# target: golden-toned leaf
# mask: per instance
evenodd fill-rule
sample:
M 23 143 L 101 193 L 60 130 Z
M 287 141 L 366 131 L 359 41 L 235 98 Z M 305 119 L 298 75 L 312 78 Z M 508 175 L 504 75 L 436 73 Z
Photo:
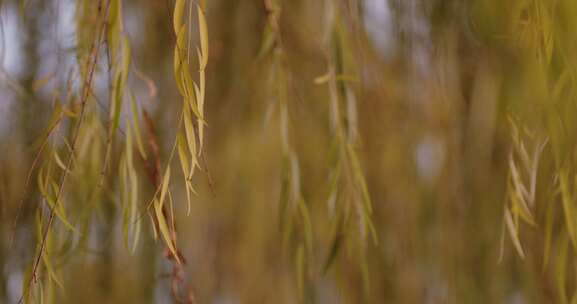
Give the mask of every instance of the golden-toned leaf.
M 196 137 L 194 131 L 194 129 L 190 115 L 190 113 L 186 107 L 183 111 L 184 115 L 184 123 L 186 138 L 187 143 L 191 158 L 191 167 L 190 174 L 188 178 L 191 178 L 194 169 L 193 168 L 198 165 L 196 146 Z
M 147 160 L 147 155 L 144 148 L 143 142 L 141 136 L 140 126 L 139 119 L 138 111 L 134 94 L 131 91 L 130 98 L 132 117 L 132 122 L 134 130 L 134 133 L 137 145 L 138 150 L 143 159 Z
M 44 254 L 42 255 L 42 259 L 45 267 L 49 275 L 49 278 L 55 282 L 61 289 L 65 289 L 61 281 L 57 275 L 51 260 L 51 254 L 54 249 L 53 246 L 52 232 L 48 230 L 48 232 L 46 240 L 46 249 L 44 250 Z
M 175 33 L 178 33 L 180 28 L 185 25 L 183 23 L 184 10 L 186 2 L 185 0 L 176 0 L 174 10 L 173 19 L 174 29 Z
M 129 39 L 125 36 L 123 36 L 122 43 L 122 63 L 121 65 L 124 76 L 124 82 L 126 82 L 126 77 L 128 76 L 130 68 L 131 60 L 131 47 Z
M 61 159 L 59 155 L 55 149 L 53 152 L 54 158 L 58 167 L 59 167 L 64 171 L 69 171 L 69 170 Z
M 208 35 L 207 24 L 205 16 L 200 6 L 197 7 L 198 15 L 199 29 L 200 41 L 202 57 L 200 68 L 201 70 L 205 70 L 208 60 Z
M 44 179 L 42 176 L 42 169 L 39 173 L 38 180 L 39 189 L 40 193 L 47 203 L 52 211 L 55 212 L 57 218 L 63 223 L 65 227 L 71 230 L 71 231 L 78 232 L 76 229 L 66 218 L 62 204 L 56 204 L 55 196 L 58 192 L 58 186 L 54 181 L 50 180 L 48 176 Z M 54 195 L 50 193 L 49 185 L 51 185 Z
M 326 74 L 319 76 L 314 79 L 314 83 L 318 85 L 326 83 L 329 81 L 331 75 L 329 74 L 331 73 L 326 73 Z
M 189 174 L 190 166 L 188 160 L 188 153 L 186 145 L 186 141 L 184 136 L 180 131 L 177 136 L 178 152 L 181 165 L 183 173 L 184 181 L 185 181 L 187 204 L 187 215 L 190 214 L 191 206 L 191 199 L 190 197 L 191 191 L 189 191 Z
M 162 207 L 164 203 L 168 189 L 170 178 L 170 166 L 167 166 L 167 168 L 164 175 L 161 187 L 160 198 L 160 206 Z
M 511 238 L 513 242 L 514 246 L 518 253 L 521 258 L 523 259 L 525 258 L 525 254 L 524 252 L 518 236 L 518 231 L 514 223 L 511 213 L 508 208 L 505 208 L 505 222 Z
M 154 204 L 154 207 L 159 229 L 162 236 L 170 251 L 176 260 L 179 264 L 181 263 L 175 247 L 170 235 L 169 229 L 164 216 L 162 212 L 162 205 L 160 201 L 156 200 Z

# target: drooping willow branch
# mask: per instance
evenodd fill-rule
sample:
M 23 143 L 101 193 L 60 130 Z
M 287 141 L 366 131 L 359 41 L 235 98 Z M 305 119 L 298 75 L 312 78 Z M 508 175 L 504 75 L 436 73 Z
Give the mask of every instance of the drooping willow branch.
M 172 195 L 170 191 L 171 163 L 177 148 L 184 174 L 189 212 L 191 201 L 191 195 L 195 193 L 191 181 L 194 169 L 200 166 L 199 158 L 203 149 L 204 127 L 205 71 L 208 60 L 208 37 L 204 6 L 194 4 L 190 1 L 180 0 L 175 3 L 173 20 L 176 34 L 174 68 L 176 83 L 184 101 L 177 125 L 179 131 L 175 139 L 165 169 L 161 171 L 160 149 L 154 130 L 154 124 L 145 110 L 142 111 L 148 136 L 148 154 L 145 148 L 140 132 L 139 112 L 134 93 L 126 86 L 131 68 L 131 54 L 130 43 L 123 29 L 122 0 L 100 0 L 97 4 L 98 15 L 91 12 L 94 3 L 87 1 L 78 3 L 76 32 L 78 56 L 78 72 L 82 79 L 77 113 L 55 100 L 52 119 L 42 136 L 39 151 L 32 165 L 26 184 L 30 183 L 32 172 L 42 157 L 42 152 L 48 146 L 49 157 L 38 174 L 38 187 L 48 206 L 48 216 L 45 222 L 39 212 L 37 220 L 39 243 L 30 271 L 25 275 L 23 292 L 19 302 L 28 302 L 32 284 L 36 282 L 40 266 L 43 261 L 48 277 L 47 286 L 43 286 L 39 297 L 52 294 L 51 281 L 62 286 L 48 255 L 53 250 L 52 231 L 55 216 L 69 230 L 79 232 L 68 220 L 63 205 L 64 196 L 75 191 L 94 202 L 101 190 L 111 190 L 110 197 L 114 200 L 114 184 L 109 189 L 104 186 L 104 180 L 113 161 L 117 131 L 124 135 L 124 146 L 118 158 L 119 198 L 123 216 L 123 228 L 125 244 L 134 252 L 140 235 L 140 222 L 138 216 L 139 180 L 135 166 L 134 155 L 138 155 L 143 164 L 152 184 L 156 190 L 150 204 L 146 205 L 145 212 L 149 214 L 152 220 L 155 237 L 160 235 L 167 248 L 165 255 L 172 265 L 172 294 L 176 302 L 194 303 L 194 298 L 191 290 L 184 286 L 184 258 L 176 244 L 176 226 Z M 106 56 L 108 60 L 109 99 L 107 132 L 102 132 L 99 116 L 88 109 L 93 97 L 102 109 L 107 109 L 93 92 L 93 82 L 98 69 L 98 62 L 103 44 L 106 46 Z M 78 159 L 86 154 L 88 145 L 92 145 L 92 160 L 100 161 L 100 148 L 105 148 L 104 156 L 95 187 L 64 190 L 71 175 L 84 174 L 93 174 L 95 163 L 86 166 Z M 49 142 L 66 116 L 77 119 L 71 126 L 70 142 L 67 137 L 61 137 L 70 155 L 65 163 Z M 198 59 L 198 81 L 194 82 L 190 70 L 192 19 L 192 11 L 196 6 L 200 44 L 197 54 Z M 125 131 L 120 130 L 124 96 L 129 96 L 132 119 L 126 119 Z M 62 170 L 58 184 L 52 180 L 55 167 Z M 105 133 L 106 142 L 103 146 L 99 136 Z M 185 298 L 178 296 L 182 287 L 186 293 Z M 184 17 L 185 6 L 189 9 L 188 19 Z M 127 245 L 131 236 L 132 243 Z M 83 50 L 89 50 L 85 56 Z M 90 143 L 92 137 L 97 140 Z
M 373 207 L 366 180 L 357 151 L 359 143 L 357 108 L 357 99 L 353 83 L 358 74 L 347 25 L 341 13 L 341 8 L 338 1 L 328 0 L 327 4 L 331 13 L 327 14 L 329 38 L 325 47 L 328 66 L 327 73 L 315 79 L 316 84 L 326 84 L 328 88 L 331 135 L 333 139 L 330 154 L 331 167 L 328 206 L 334 221 L 334 235 L 332 247 L 324 267 L 325 272 L 334 261 L 345 236 L 350 236 L 350 240 L 357 240 L 350 244 L 355 250 L 359 258 L 365 291 L 368 292 L 368 264 L 366 258 L 367 239 L 372 239 L 376 244 L 377 236 L 373 221 Z M 356 237 L 349 233 L 345 233 L 346 229 L 351 222 L 356 223 L 359 233 Z M 349 213 L 352 209 L 359 220 L 351 221 Z
M 297 284 L 301 301 L 305 296 L 305 286 L 310 268 L 306 266 L 314 264 L 310 261 L 313 250 L 313 236 L 311 218 L 309 208 L 303 196 L 301 188 L 301 173 L 298 156 L 292 141 L 294 136 L 292 131 L 290 122 L 291 118 L 289 108 L 290 104 L 289 89 L 291 85 L 292 75 L 287 64 L 286 51 L 279 26 L 282 6 L 280 1 L 264 0 L 263 3 L 267 19 L 262 45 L 259 56 L 261 60 L 270 59 L 269 79 L 272 90 L 272 96 L 275 102 L 272 106 L 278 107 L 279 123 L 279 129 L 282 157 L 281 182 L 279 205 L 279 215 L 280 229 L 283 236 L 283 247 L 287 248 L 290 238 L 296 234 L 296 248 L 290 248 L 289 253 L 293 254 L 297 277 Z M 296 227 L 298 223 L 301 227 Z
M 77 124 L 74 130 L 70 154 L 66 166 L 67 170 L 64 170 L 59 185 L 58 191 L 56 195 L 54 204 L 49 209 L 49 218 L 43 233 L 39 249 L 39 251 L 36 256 L 32 267 L 32 271 L 22 295 L 19 301 L 20 304 L 27 299 L 32 283 L 35 281 L 39 265 L 44 253 L 49 232 L 51 228 L 63 191 L 74 157 L 73 155 L 80 132 L 80 128 L 84 119 L 88 98 L 90 94 L 94 74 L 98 61 L 99 50 L 102 43 L 105 30 L 106 21 L 108 16 L 111 0 L 107 0 L 104 6 L 104 0 L 100 0 L 98 4 L 98 14 L 100 21 L 97 34 L 92 44 L 88 66 L 88 77 L 84 83 L 80 103 L 80 112 Z

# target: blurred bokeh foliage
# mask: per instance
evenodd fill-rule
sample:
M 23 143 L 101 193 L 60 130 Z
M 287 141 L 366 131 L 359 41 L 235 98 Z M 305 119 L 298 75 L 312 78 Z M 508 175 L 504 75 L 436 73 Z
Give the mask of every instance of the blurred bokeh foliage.
M 577 3 L 571 0 L 205 0 L 0 0 L 0 302 L 95 303 L 458 303 L 577 303 Z

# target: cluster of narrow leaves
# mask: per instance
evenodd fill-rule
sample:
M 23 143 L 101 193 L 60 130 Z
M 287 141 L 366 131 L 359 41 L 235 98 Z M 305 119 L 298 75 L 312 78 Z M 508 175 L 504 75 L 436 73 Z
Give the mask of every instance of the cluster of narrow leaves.
M 536 222 L 534 213 L 539 162 L 541 155 L 548 140 L 544 140 L 537 143 L 531 152 L 528 151 L 527 145 L 524 139 L 534 137 L 527 129 L 523 128 L 519 129 L 514 121 L 510 119 L 513 146 L 509 156 L 509 176 L 507 184 L 507 189 L 508 203 L 504 211 L 504 222 L 514 245 L 519 255 L 524 258 L 525 254 L 519 238 L 519 226 L 521 221 L 531 226 L 536 226 Z
M 281 15 L 281 1 L 265 0 L 264 4 L 267 15 L 267 19 L 259 59 L 265 61 L 269 67 L 269 83 L 268 87 L 272 88 L 272 107 L 278 109 L 282 159 L 280 200 L 279 205 L 279 216 L 280 230 L 283 236 L 283 248 L 290 248 L 290 253 L 294 258 L 299 295 L 302 301 L 305 296 L 305 284 L 310 272 L 307 266 L 310 262 L 313 239 L 310 212 L 302 193 L 301 186 L 301 176 L 298 156 L 291 142 L 291 132 L 289 104 L 289 91 L 291 75 L 286 62 L 286 57 L 279 25 L 279 19 Z M 294 243 L 295 247 L 288 244 Z
M 182 110 L 176 142 L 178 152 L 185 184 L 188 209 L 190 213 L 191 195 L 195 193 L 191 180 L 196 168 L 200 167 L 199 158 L 203 149 L 204 130 L 206 123 L 204 118 L 205 80 L 205 71 L 208 61 L 208 38 L 206 18 L 202 6 L 191 1 L 179 0 L 175 4 L 173 15 L 173 24 L 176 41 L 174 51 L 174 75 L 178 89 L 183 99 Z M 174 239 L 174 233 L 169 233 L 168 223 L 164 222 L 163 211 L 165 198 L 170 197 L 167 193 L 171 167 L 167 166 L 161 184 L 160 196 L 155 198 L 153 203 L 160 233 L 177 261 L 179 260 Z M 193 22 L 193 11 L 196 11 L 200 43 L 200 48 L 196 48 L 196 56 L 198 60 L 198 80 L 194 81 L 191 72 L 191 45 Z
M 37 167 L 37 182 L 42 204 L 36 208 L 37 244 L 32 265 L 27 270 L 23 282 L 21 302 L 32 301 L 54 303 L 54 283 L 62 287 L 59 271 L 54 265 L 63 263 L 71 249 L 76 236 L 80 235 L 77 247 L 85 245 L 89 221 L 79 221 L 83 227 L 78 231 L 68 214 L 67 205 L 74 205 L 75 216 L 85 216 L 93 207 L 92 202 L 99 192 L 94 185 L 87 185 L 91 181 L 96 182 L 99 169 L 93 165 L 99 161 L 94 159 L 100 157 L 102 127 L 92 105 L 89 101 L 92 94 L 91 84 L 94 78 L 99 52 L 105 33 L 105 26 L 111 2 L 100 1 L 96 4 L 98 13 L 96 30 L 79 33 L 79 44 L 87 43 L 88 52 L 78 55 L 78 73 L 81 80 L 79 93 L 75 93 L 72 88 L 72 76 L 66 83 L 64 93 L 54 90 L 53 114 L 46 128 L 41 134 L 36 147 L 38 151 L 30 169 L 26 182 L 26 187 L 30 184 L 33 173 Z M 83 17 L 87 16 L 90 4 L 82 1 L 77 12 Z M 84 199 L 88 204 L 66 204 L 74 199 Z M 64 160 L 61 155 L 67 153 L 68 157 Z M 61 100 L 65 100 L 67 105 L 63 104 Z M 15 226 L 18 220 L 18 215 L 15 220 Z M 65 120 L 70 123 L 64 125 Z M 73 181 L 68 182 L 71 176 Z
M 571 292 L 568 288 L 577 276 L 574 272 L 569 271 L 575 263 L 574 255 L 577 250 L 577 211 L 575 204 L 577 189 L 575 169 L 575 120 L 570 113 L 574 112 L 576 102 L 574 86 L 577 69 L 574 63 L 574 35 L 572 31 L 566 31 L 566 27 L 573 25 L 573 4 L 569 1 L 550 3 L 535 1 L 522 1 L 517 4 L 512 12 L 517 21 L 515 28 L 520 34 L 518 44 L 524 47 L 533 64 L 532 69 L 536 72 L 533 81 L 544 88 L 543 95 L 548 105 L 537 112 L 539 119 L 545 123 L 541 131 L 539 126 L 532 126 L 531 130 L 520 124 L 519 120 L 510 120 L 511 144 L 512 148 L 509 158 L 509 176 L 507 182 L 507 195 L 503 224 L 511 239 L 517 254 L 523 259 L 531 253 L 533 257 L 542 256 L 543 272 L 553 274 L 559 303 L 577 303 L 577 291 L 574 287 Z M 523 242 L 522 234 L 539 241 L 532 243 L 539 245 L 528 248 L 530 244 Z M 539 168 L 539 159 L 548 160 L 549 167 L 543 166 Z M 524 224 L 531 229 L 521 229 Z
M 100 185 L 104 184 L 105 175 L 110 165 L 111 154 L 113 150 L 113 145 L 119 129 L 121 112 L 125 98 L 126 87 L 131 61 L 130 43 L 123 28 L 122 9 L 121 1 L 115 0 L 111 2 L 111 9 L 107 29 L 107 53 L 110 91 L 109 100 L 109 125 L 107 137 L 107 144 L 101 178 Z M 138 219 L 139 199 L 139 180 L 134 159 L 134 143 L 136 143 L 138 156 L 146 162 L 147 157 L 141 134 L 137 103 L 134 94 L 130 93 L 130 107 L 131 119 L 126 120 L 124 131 L 124 148 L 121 153 L 118 168 L 120 199 L 123 217 L 123 236 L 127 247 L 134 251 L 138 243 L 141 229 L 141 223 Z M 129 246 L 129 235 L 133 241 Z
M 330 255 L 325 265 L 326 270 L 335 259 L 342 242 L 349 242 L 348 248 L 354 248 L 360 262 L 366 292 L 369 285 L 368 265 L 366 259 L 367 240 L 371 238 L 376 244 L 377 240 L 376 232 L 372 219 L 372 204 L 366 181 L 357 151 L 359 145 L 357 115 L 357 101 L 353 84 L 357 74 L 351 42 L 345 23 L 339 9 L 339 5 L 334 2 L 334 9 L 328 10 L 334 13 L 328 15 L 328 22 L 330 37 L 327 42 L 328 64 L 328 72 L 324 75 L 316 78 L 315 83 L 319 85 L 326 85 L 328 89 L 330 115 L 331 119 L 330 128 L 333 137 L 330 153 L 330 166 L 328 207 L 333 221 L 334 238 Z M 359 233 L 350 233 L 357 230 Z M 351 217 L 356 214 L 356 219 Z
M 365 252 L 369 235 L 376 243 L 376 233 L 372 220 L 372 205 L 363 171 L 357 152 L 359 142 L 357 126 L 356 99 L 352 84 L 356 71 L 348 35 L 340 18 L 338 9 L 333 9 L 329 15 L 328 30 L 331 34 L 327 47 L 328 73 L 314 80 L 317 85 L 327 85 L 328 89 L 330 120 L 332 143 L 330 151 L 330 166 L 328 206 L 329 214 L 332 223 L 333 239 L 321 272 L 326 273 L 337 257 L 342 246 L 353 251 L 360 263 L 365 285 L 368 289 L 368 269 Z M 302 195 L 300 186 L 301 180 L 298 157 L 291 143 L 289 88 L 293 88 L 291 84 L 291 74 L 286 63 L 286 56 L 279 28 L 279 19 L 281 15 L 281 1 L 265 0 L 264 5 L 267 15 L 267 22 L 264 33 L 259 59 L 270 59 L 270 86 L 274 91 L 274 104 L 278 109 L 283 164 L 281 182 L 281 199 L 279 208 L 279 219 L 284 241 L 292 240 L 291 253 L 294 258 L 299 292 L 302 299 L 306 300 L 307 280 L 311 278 L 311 255 L 313 235 L 309 209 Z M 328 1 L 329 6 L 340 7 L 336 2 Z M 357 221 L 351 214 L 357 214 Z M 359 229 L 348 229 L 352 227 Z
M 77 65 L 63 86 L 63 93 L 55 89 L 52 116 L 34 147 L 38 151 L 26 180 L 26 188 L 31 184 L 35 174 L 42 205 L 37 208 L 36 224 L 38 241 L 33 263 L 28 269 L 24 278 L 21 302 L 54 303 L 55 299 L 55 284 L 64 289 L 61 273 L 62 267 L 74 248 L 86 248 L 92 217 L 107 208 L 102 202 L 117 203 L 122 211 L 122 230 L 126 247 L 135 252 L 140 238 L 143 212 L 150 216 L 155 237 L 160 234 L 167 247 L 166 257 L 173 262 L 173 296 L 180 302 L 179 292 L 187 292 L 185 302 L 193 303 L 192 291 L 179 289 L 183 279 L 183 258 L 176 246 L 176 231 L 172 197 L 169 189 L 171 173 L 170 164 L 177 147 L 185 181 L 189 212 L 193 190 L 191 179 L 201 153 L 205 123 L 204 118 L 205 70 L 208 60 L 208 40 L 207 25 L 202 6 L 191 1 L 180 0 L 175 3 L 174 20 L 176 39 L 174 64 L 176 83 L 184 102 L 173 149 L 164 171 L 160 173 L 160 155 L 152 122 L 146 112 L 142 111 L 147 132 L 148 152 L 145 147 L 138 103 L 128 84 L 131 67 L 131 46 L 123 24 L 122 0 L 86 1 L 77 2 L 76 12 Z M 192 23 L 192 12 L 195 7 L 197 13 L 200 47 L 196 53 L 198 60 L 198 84 L 192 80 L 190 54 Z M 140 172 L 139 167 L 144 168 L 156 190 L 149 204 L 142 204 Z M 93 82 L 99 72 L 108 80 L 107 104 L 103 103 L 93 88 Z M 188 6 L 188 19 L 183 15 Z M 82 200 L 82 205 L 73 203 Z M 77 84 L 73 79 L 77 75 Z M 129 113 L 127 118 L 122 113 Z

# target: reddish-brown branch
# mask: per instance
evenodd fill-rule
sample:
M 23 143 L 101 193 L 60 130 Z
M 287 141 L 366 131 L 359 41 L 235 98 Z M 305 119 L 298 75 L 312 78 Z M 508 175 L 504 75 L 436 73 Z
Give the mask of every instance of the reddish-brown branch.
M 186 284 L 184 280 L 184 266 L 187 262 L 176 245 L 176 227 L 174 214 L 168 212 L 166 205 L 162 206 L 162 215 L 167 223 L 173 223 L 169 226 L 171 239 L 178 257 L 178 261 L 173 255 L 167 246 L 164 252 L 165 258 L 172 264 L 171 281 L 171 293 L 176 302 L 190 304 L 195 303 L 192 291 Z M 152 156 L 147 160 L 140 158 L 142 162 L 152 185 L 158 190 L 161 186 L 161 166 L 159 148 L 158 142 L 153 122 L 146 110 L 142 110 L 147 133 L 148 141 L 148 145 Z M 158 220 L 153 216 L 151 216 L 156 230 L 159 231 Z M 187 295 L 184 301 L 179 295 L 180 287 Z M 147 206 L 147 213 L 149 211 Z

